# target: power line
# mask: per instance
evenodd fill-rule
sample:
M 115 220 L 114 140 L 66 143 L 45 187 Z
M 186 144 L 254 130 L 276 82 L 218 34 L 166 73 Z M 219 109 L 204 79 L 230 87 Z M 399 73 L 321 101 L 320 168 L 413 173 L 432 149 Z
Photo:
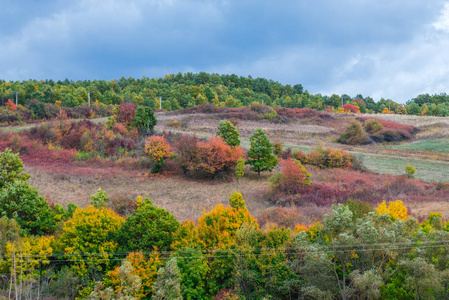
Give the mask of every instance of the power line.
M 358 249 L 352 245 L 341 245 L 341 248 L 348 248 L 346 249 L 339 249 L 339 246 L 335 249 L 331 249 L 321 246 L 321 248 L 315 249 L 311 249 L 314 245 L 303 247 L 270 248 L 260 249 L 251 249 L 247 248 L 239 249 L 223 249 L 211 251 L 203 250 L 191 250 L 151 252 L 131 252 L 109 253 L 91 253 L 43 255 L 26 255 L 20 256 L 23 262 L 36 262 L 39 260 L 23 260 L 23 258 L 44 258 L 43 260 L 51 262 L 71 262 L 116 261 L 122 261 L 128 258 L 102 258 L 92 259 L 92 258 L 80 260 L 66 259 L 46 259 L 53 257 L 65 257 L 70 256 L 75 257 L 98 256 L 123 256 L 133 253 L 145 255 L 170 254 L 202 254 L 207 258 L 226 258 L 230 256 L 238 257 L 261 256 L 300 254 L 298 252 L 302 254 L 322 252 L 327 253 L 367 252 L 372 251 L 403 250 L 417 248 L 444 248 L 449 249 L 449 241 L 442 242 L 427 245 L 412 245 L 412 242 L 396 243 L 389 244 L 389 248 L 382 244 L 382 247 L 366 248 Z M 229 253 L 229 255 L 212 255 L 207 253 L 222 252 Z M 173 256 L 177 258 L 201 258 L 199 257 Z M 136 258 L 142 260 L 154 259 L 151 257 Z M 252 253 L 238 254 L 235 252 L 243 252 L 245 251 L 252 252 Z M 6 255 L 2 256 L 12 258 L 14 255 Z M 372 246 L 375 244 L 363 244 L 368 246 Z M 255 252 L 264 252 L 264 251 L 268 253 L 254 253 Z M 283 252 L 281 253 L 271 253 L 273 252 Z

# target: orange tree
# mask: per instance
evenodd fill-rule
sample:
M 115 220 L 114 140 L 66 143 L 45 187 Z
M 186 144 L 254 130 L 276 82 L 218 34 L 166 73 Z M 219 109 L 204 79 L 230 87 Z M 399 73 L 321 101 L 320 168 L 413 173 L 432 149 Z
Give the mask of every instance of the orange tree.
M 170 158 L 173 156 L 173 152 L 170 151 L 170 146 L 162 136 L 152 136 L 146 140 L 145 149 L 145 153 L 150 157 L 154 164 L 151 171 L 153 173 L 158 173 L 165 162 L 166 158 Z
M 141 282 L 141 287 L 132 295 L 138 299 L 150 299 L 153 291 L 153 285 L 156 280 L 158 268 L 162 266 L 162 262 L 159 257 L 161 255 L 156 251 L 147 257 L 140 253 L 130 253 L 125 259 L 130 262 L 133 268 L 132 273 L 140 278 Z M 121 293 L 122 285 L 119 265 L 113 270 L 108 272 L 104 280 L 104 286 L 113 288 L 115 293 Z

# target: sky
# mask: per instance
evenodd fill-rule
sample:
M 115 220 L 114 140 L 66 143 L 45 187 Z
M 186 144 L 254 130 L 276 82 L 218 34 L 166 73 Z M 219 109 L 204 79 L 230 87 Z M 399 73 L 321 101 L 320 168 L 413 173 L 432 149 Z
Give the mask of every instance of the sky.
M 325 95 L 340 94 L 372 96 L 377 102 L 381 97 L 403 103 L 421 93 L 449 93 L 449 1 L 437 0 L 201 0 L 0 0 L 0 79 L 11 81 L 33 79 L 73 80 L 98 79 L 110 80 L 124 77 L 162 77 L 166 74 L 182 72 L 203 72 L 267 78 L 285 84 L 300 84 L 311 93 Z

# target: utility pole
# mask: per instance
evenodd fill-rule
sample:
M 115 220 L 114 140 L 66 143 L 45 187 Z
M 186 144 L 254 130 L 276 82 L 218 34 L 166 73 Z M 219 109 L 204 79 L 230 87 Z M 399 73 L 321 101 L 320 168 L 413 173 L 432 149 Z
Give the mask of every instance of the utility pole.
M 159 97 L 160 101 L 160 111 L 162 108 L 162 102 L 161 97 Z
M 88 103 L 89 109 L 91 105 L 90 104 L 90 91 L 88 91 Z
M 16 103 L 15 103 L 17 107 L 18 103 L 18 92 L 15 92 L 16 98 Z

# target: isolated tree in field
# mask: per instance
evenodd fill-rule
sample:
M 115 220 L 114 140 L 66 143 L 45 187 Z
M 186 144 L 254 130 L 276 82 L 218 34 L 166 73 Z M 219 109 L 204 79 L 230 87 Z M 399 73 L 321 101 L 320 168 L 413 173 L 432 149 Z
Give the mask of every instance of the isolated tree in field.
M 217 136 L 221 136 L 222 138 L 229 146 L 234 147 L 240 145 L 239 134 L 239 132 L 232 123 L 226 120 L 222 120 L 219 124 L 217 134 Z
M 145 153 L 150 157 L 154 164 L 151 173 L 158 173 L 164 164 L 166 159 L 173 156 L 173 152 L 170 151 L 170 146 L 162 136 L 153 136 L 146 140 L 145 149 Z
M 250 142 L 251 144 L 250 149 L 247 154 L 248 158 L 245 163 L 251 166 L 249 169 L 258 173 L 258 179 L 260 182 L 260 172 L 265 171 L 269 171 L 271 172 L 278 162 L 278 158 L 274 155 L 272 151 L 273 147 L 265 133 L 261 128 L 257 128 L 254 133 L 250 138 Z
M 138 130 L 140 136 L 147 136 L 153 133 L 155 127 L 157 123 L 157 120 L 154 115 L 153 110 L 149 107 L 144 106 L 140 106 L 135 110 L 135 115 L 132 121 L 133 126 Z

